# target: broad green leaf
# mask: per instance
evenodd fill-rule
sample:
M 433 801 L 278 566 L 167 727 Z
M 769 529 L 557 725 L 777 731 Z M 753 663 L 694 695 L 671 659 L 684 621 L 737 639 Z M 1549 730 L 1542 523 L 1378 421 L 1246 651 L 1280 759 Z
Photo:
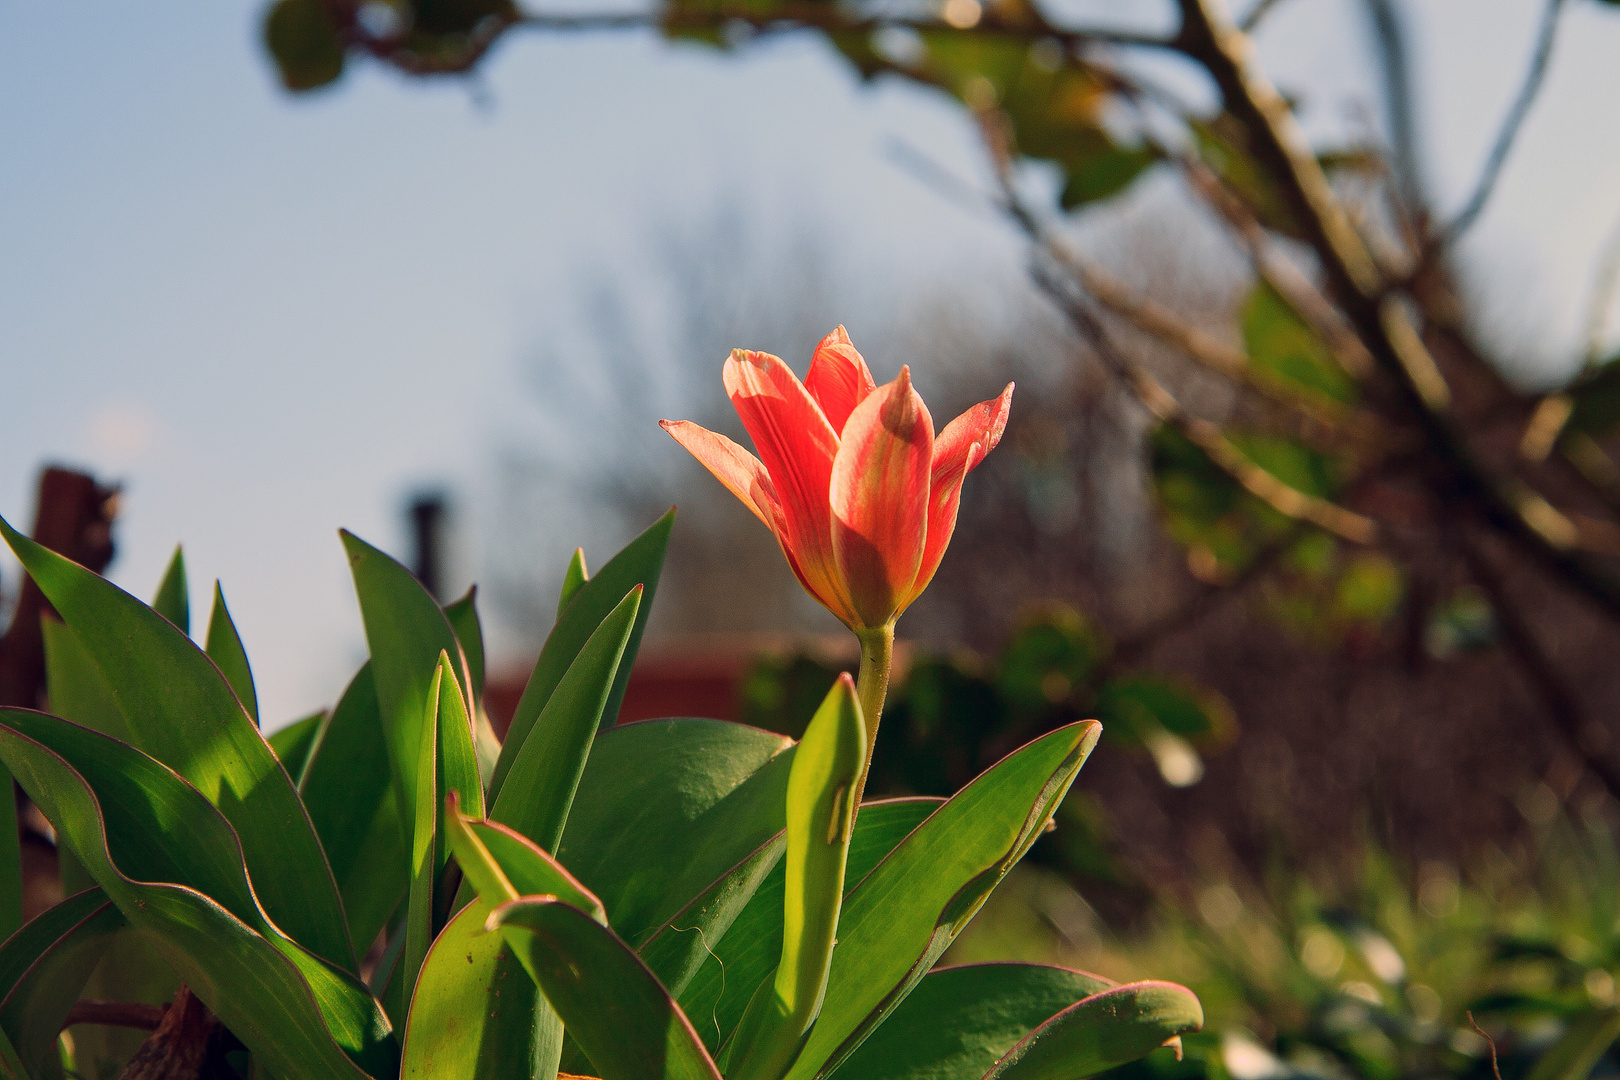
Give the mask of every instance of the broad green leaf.
M 430 704 L 420 747 L 421 758 L 416 769 L 415 813 L 405 945 L 399 975 L 402 989 L 413 988 L 419 969 L 438 930 L 436 914 L 444 908 L 442 872 L 449 857 L 444 819 L 446 794 L 454 792 L 459 803 L 481 818 L 483 811 L 483 797 L 477 767 L 471 723 L 448 653 L 442 651 L 429 692 Z
M 683 1009 L 692 1017 L 706 1043 L 713 1052 L 734 1029 L 755 989 L 770 976 L 781 953 L 786 871 L 778 861 L 722 936 L 707 940 L 697 973 L 677 993 Z M 944 803 L 938 798 L 904 798 L 863 803 L 855 822 L 846 867 L 845 896 L 911 832 Z M 686 924 L 671 920 L 671 929 Z M 648 943 L 649 951 L 657 942 L 657 937 Z
M 468 666 L 472 689 L 472 702 L 482 701 L 486 676 L 484 643 L 481 622 L 476 606 L 477 588 L 474 584 L 462 598 L 444 607 L 443 611 L 460 645 Z
M 1265 379 L 1296 393 L 1338 404 L 1354 403 L 1357 386 L 1335 359 L 1318 334 L 1269 283 L 1259 282 L 1251 294 L 1243 314 L 1243 333 L 1250 362 Z
M 616 932 L 637 947 L 694 897 L 784 827 L 785 786 L 793 754 L 790 739 L 741 725 L 709 720 L 680 719 L 647 721 L 608 729 L 597 736 L 558 850 L 558 858 L 602 901 Z
M 844 908 L 823 1011 L 787 1077 L 802 1080 L 830 1073 L 905 997 L 981 907 L 988 895 L 1036 839 L 1072 782 L 1101 732 L 1094 720 L 1064 726 L 1020 748 L 974 780 L 917 828 L 853 890 Z
M 568 1034 L 578 1043 L 604 1080 L 720 1080 L 719 1073 L 685 1015 L 653 975 L 618 936 L 580 910 L 555 899 L 540 897 L 515 900 L 499 907 L 489 916 L 489 925 L 497 927 L 563 1021 Z
M 125 742 L 131 742 L 126 721 L 100 671 L 70 628 L 52 617 L 43 621 L 48 693 L 51 713 Z M 122 936 L 112 944 L 86 989 L 86 997 L 161 1003 L 173 999 L 175 977 L 147 941 L 132 933 Z M 146 1036 L 144 1032 L 98 1026 L 74 1032 L 76 1066 L 89 1076 L 116 1076 L 122 1064 Z M 63 895 L 70 897 L 96 885 L 74 854 L 66 836 L 57 835 L 57 859 Z
M 247 654 L 228 610 L 220 583 L 216 581 L 213 605 L 208 626 L 205 651 L 222 673 L 249 715 L 257 725 L 260 719 L 255 687 Z
M 1142 1057 L 1171 1039 L 1200 1028 L 1204 1020 L 1198 998 L 1183 986 L 1162 982 L 1138 982 L 1107 989 L 1070 1006 L 1032 1031 L 983 1074 L 985 1080 L 1081 1080 Z
M 481 899 L 460 910 L 434 942 L 418 978 L 404 1040 L 401 1075 L 406 1080 L 553 1080 L 562 1043 L 562 1025 L 501 936 L 484 928 L 492 907 Z
M 378 703 L 393 765 L 397 799 L 404 822 L 416 820 L 415 794 L 420 790 L 416 775 L 422 747 L 424 718 L 437 706 L 428 694 L 438 674 L 437 664 L 441 652 L 461 661 L 463 651 L 441 607 L 406 567 L 347 531 L 342 532 L 367 636 Z M 471 684 L 470 677 L 464 677 L 465 663 L 454 664 L 466 700 Z M 426 812 L 437 815 L 441 807 L 435 802 Z
M 655 593 L 675 514 L 673 508 L 621 551 L 581 587 L 565 607 L 544 644 L 517 706 L 490 784 L 490 799 L 496 799 L 532 726 L 588 639 L 634 587 L 642 585 L 644 592 L 624 655 L 602 714 L 601 726 L 605 728 L 614 724 Z
M 309 715 L 291 723 L 268 736 L 267 741 L 295 785 L 299 783 L 315 746 L 321 735 L 327 716 L 324 712 Z
M 491 809 L 490 818 L 514 828 L 550 853 L 556 851 L 609 696 L 634 626 L 642 597 L 642 586 L 634 586 L 589 638 L 523 738 L 507 775 L 511 783 L 503 786 Z
M 41 621 L 46 658 L 47 695 L 51 713 L 129 744 L 134 742 L 126 719 L 94 658 L 87 652 L 77 636 L 67 625 L 54 618 L 47 617 Z
M 184 779 L 134 748 L 48 715 L 20 710 L 0 710 L 0 756 L 54 827 L 81 855 L 86 869 L 133 926 L 150 934 L 168 963 L 234 1034 L 282 1080 L 374 1077 L 385 1080 L 395 1074 L 397 1050 L 385 1017 L 362 985 L 286 936 L 260 907 L 244 867 L 237 839 L 224 816 Z
M 0 519 L 0 532 L 99 669 L 128 724 L 132 744 L 177 771 L 223 813 L 238 835 L 257 894 L 269 916 L 293 938 L 346 971 L 357 970 L 339 897 L 313 828 L 291 780 L 217 668 L 175 625 L 103 578 L 23 537 Z
M 771 872 L 778 866 L 786 847 L 785 834 L 779 834 L 762 845 L 719 879 L 652 934 L 637 952 L 671 994 L 679 998 L 710 954 L 713 946 L 721 942 Z M 778 904 L 778 938 L 779 942 L 781 908 Z
M 560 591 L 558 607 L 558 618 L 560 619 L 568 604 L 581 588 L 589 579 L 583 548 L 576 548 L 569 562 Z
M 369 946 L 397 907 L 409 884 L 409 857 L 392 782 L 386 742 L 379 712 L 370 662 L 365 664 L 350 683 L 323 728 L 300 778 L 300 791 L 340 889 L 352 937 L 361 949 Z
M 336 27 L 321 0 L 277 0 L 266 13 L 264 27 L 265 46 L 274 60 L 284 87 L 294 92 L 307 91 L 333 82 L 341 76 L 344 63 L 344 47 Z
M 1560 1039 L 1537 1060 L 1525 1080 L 1585 1080 L 1601 1057 L 1620 1037 L 1620 1006 L 1591 1009 L 1578 1017 L 1568 1028 Z
M 735 1066 L 727 1074 L 745 1080 L 776 1080 L 790 1063 L 821 1006 L 839 920 L 854 810 L 854 790 L 866 761 L 866 737 L 852 678 L 843 673 L 806 729 L 794 757 L 786 797 L 785 899 L 781 958 L 773 979 L 760 985 L 744 1015 L 728 1055 Z
M 552 895 L 581 909 L 606 926 L 606 914 L 600 901 L 549 854 L 517 831 L 491 821 L 473 820 L 460 812 L 452 792 L 445 815 L 448 846 L 477 895 L 488 903 L 490 909 L 521 896 Z
M 5 997 L 0 1003 L 0 1025 L 31 1076 L 60 1075 L 58 1033 L 113 937 L 126 927 L 125 918 L 100 889 L 92 889 L 60 903 L 32 922 L 26 931 L 7 942 L 5 962 L 13 960 L 16 953 L 32 953 L 32 962 L 20 970 L 6 970 Z M 17 937 L 27 943 L 20 949 L 15 947 Z
M 160 584 L 152 605 L 153 610 L 167 619 L 184 634 L 189 634 L 189 590 L 182 548 L 178 544 Z
M 837 1080 L 976 1080 L 1034 1029 L 1065 1008 L 1116 985 L 1108 979 L 1065 968 L 1025 963 L 989 963 L 935 969 L 923 978 L 901 1004 L 836 1071 Z

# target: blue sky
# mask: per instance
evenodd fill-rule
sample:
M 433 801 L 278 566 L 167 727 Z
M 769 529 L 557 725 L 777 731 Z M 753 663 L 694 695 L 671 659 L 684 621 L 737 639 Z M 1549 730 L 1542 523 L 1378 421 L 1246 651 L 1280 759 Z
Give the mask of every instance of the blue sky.
M 495 460 L 504 446 L 565 453 L 537 430 L 524 363 L 577 328 L 580 274 L 646 275 L 646 234 L 661 219 L 701 220 L 717 204 L 742 199 L 765 222 L 809 222 L 826 238 L 856 336 L 917 284 L 972 264 L 1016 266 L 1017 243 L 986 221 L 974 220 L 894 166 L 883 147 L 896 135 L 973 176 L 979 166 L 968 127 L 948 104 L 916 90 L 862 86 L 814 41 L 789 38 L 731 59 L 644 34 L 521 39 L 503 45 L 475 89 L 461 82 L 411 83 L 362 65 L 337 90 L 294 100 L 279 91 L 257 46 L 258 4 L 219 1 L 138 5 L 28 1 L 0 5 L 0 515 L 25 526 L 38 466 L 48 458 L 88 467 L 127 486 L 113 578 L 150 594 L 177 540 L 185 542 L 198 607 L 221 577 L 261 682 L 266 717 L 273 724 L 328 701 L 363 654 L 336 528 L 346 526 L 394 551 L 402 547 L 401 500 L 422 483 L 445 484 L 457 493 L 457 576 L 478 577 Z M 1500 200 L 1468 243 L 1469 280 L 1526 371 L 1550 371 L 1573 355 L 1587 284 L 1605 236 L 1620 215 L 1620 13 L 1583 0 L 1570 3 L 1554 73 L 1501 189 Z M 1413 0 L 1434 185 L 1451 205 L 1461 198 L 1517 80 L 1541 5 L 1530 0 Z M 1357 7 L 1345 0 L 1289 0 L 1262 39 L 1263 56 L 1284 88 L 1303 93 L 1319 134 L 1353 127 L 1356 104 L 1372 101 Z M 565 537 L 537 537 L 535 573 L 551 575 L 572 545 Z M 714 387 L 670 387 L 673 416 Z M 16 564 L 0 560 L 0 583 L 14 589 Z

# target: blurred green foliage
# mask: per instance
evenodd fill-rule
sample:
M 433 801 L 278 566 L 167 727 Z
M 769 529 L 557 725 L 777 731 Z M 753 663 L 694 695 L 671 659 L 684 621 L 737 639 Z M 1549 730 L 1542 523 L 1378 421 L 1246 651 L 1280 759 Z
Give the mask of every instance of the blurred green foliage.
M 1230 706 L 1217 694 L 1166 676 L 1115 662 L 1113 646 L 1102 632 L 1072 608 L 1054 605 L 1031 614 L 996 657 L 988 659 L 965 652 L 916 656 L 891 688 L 869 783 L 873 792 L 948 796 L 1007 752 L 1036 734 L 1085 717 L 1103 721 L 1106 740 L 1152 755 L 1166 781 L 1179 787 L 1202 776 L 1201 752 L 1227 744 L 1236 734 L 1236 721 Z M 841 670 L 836 665 L 804 654 L 757 659 L 742 679 L 741 719 L 746 723 L 787 734 L 799 733 Z
M 1360 1077 L 1376 1080 L 1446 1077 L 1486 1080 L 1493 1076 L 1489 1037 L 1503 1080 L 1614 1075 L 1620 1068 L 1604 1024 L 1612 1023 L 1620 965 L 1620 849 L 1612 822 L 1594 810 L 1577 818 L 1563 815 L 1551 790 L 1537 786 L 1519 799 L 1534 826 L 1527 848 L 1512 855 L 1498 850 L 1463 874 L 1447 863 L 1430 862 L 1410 869 L 1373 850 L 1351 872 L 1319 876 L 1274 872 L 1260 882 L 1218 877 L 1165 902 L 1145 933 L 1108 940 L 1088 961 L 1109 972 L 1153 963 L 1196 990 L 1209 1017 L 1205 1031 L 1188 1037 L 1183 1061 L 1164 1053 L 1109 1074 L 1119 1080 L 1247 1080 Z M 984 952 L 1006 907 L 988 913 L 962 948 Z

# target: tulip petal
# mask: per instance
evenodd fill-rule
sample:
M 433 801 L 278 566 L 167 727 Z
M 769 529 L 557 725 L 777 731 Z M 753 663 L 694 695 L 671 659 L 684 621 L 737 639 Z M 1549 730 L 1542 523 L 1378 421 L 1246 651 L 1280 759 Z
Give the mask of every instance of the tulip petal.
M 777 534 L 799 580 L 814 597 L 846 623 L 853 615 L 833 552 L 832 519 L 829 496 L 833 463 L 840 440 L 816 402 L 780 357 L 764 353 L 735 349 L 725 364 L 723 383 L 756 447 L 778 497 L 783 528 Z
M 817 345 L 804 385 L 811 396 L 816 400 L 834 431 L 842 433 L 852 410 L 875 389 L 875 382 L 861 355 L 854 347 L 844 327 L 840 325 Z
M 954 531 L 964 479 L 999 442 L 1007 424 L 1014 384 L 1010 383 L 998 397 L 973 406 L 947 425 L 935 441 L 930 486 L 926 543 L 916 579 L 902 606 L 902 610 L 925 590 L 937 570 Z
M 831 489 L 834 551 L 860 625 L 868 627 L 886 624 L 900 608 L 917 576 L 924 550 L 928 513 L 928 486 L 934 451 L 933 422 L 924 403 L 912 387 L 908 368 L 902 368 L 899 378 L 868 395 L 850 414 L 833 466 Z
M 692 422 L 660 420 L 660 426 L 670 434 L 751 510 L 774 533 L 781 535 L 782 510 L 773 483 L 765 467 L 755 456 L 726 436 L 706 429 Z

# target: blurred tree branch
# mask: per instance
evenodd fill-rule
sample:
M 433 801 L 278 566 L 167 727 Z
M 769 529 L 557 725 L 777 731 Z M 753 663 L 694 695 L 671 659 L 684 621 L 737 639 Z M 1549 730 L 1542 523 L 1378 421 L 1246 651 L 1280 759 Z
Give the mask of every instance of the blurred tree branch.
M 1518 92 L 1507 112 L 1471 195 L 1457 215 L 1443 230 L 1438 238 L 1440 244 L 1452 244 L 1474 224 L 1487 205 L 1515 141 L 1546 79 L 1564 0 L 1546 0 L 1530 65 Z
M 373 26 L 355 0 L 277 0 L 266 29 L 289 87 L 338 77 L 345 53 L 366 54 L 415 74 L 467 71 L 510 29 L 563 33 L 647 28 L 728 49 L 757 36 L 807 30 L 817 32 L 865 78 L 893 76 L 953 96 L 981 120 L 1001 192 L 996 198 L 947 177 L 953 198 L 989 202 L 1008 215 L 1034 247 L 1030 273 L 1107 372 L 1161 424 L 1203 455 L 1220 483 L 1231 482 L 1302 530 L 1408 555 L 1417 536 L 1447 565 L 1466 564 L 1473 578 L 1490 577 L 1490 559 L 1452 541 L 1458 530 L 1494 534 L 1620 629 L 1620 466 L 1600 440 L 1620 426 L 1620 368 L 1591 365 L 1563 390 L 1541 398 L 1514 389 L 1468 333 L 1448 245 L 1482 214 L 1548 73 L 1563 0 L 1547 0 L 1531 62 L 1460 214 L 1437 227 L 1419 181 L 1416 109 L 1402 26 L 1391 0 L 1365 0 L 1383 63 L 1394 161 L 1363 151 L 1326 153 L 1308 144 L 1291 107 L 1261 70 L 1247 32 L 1276 8 L 1275 0 L 1259 0 L 1236 26 L 1218 0 L 1176 0 L 1180 24 L 1170 37 L 1059 24 L 1033 0 L 965 0 L 905 11 L 789 0 L 739 4 L 681 0 L 641 13 L 524 14 L 508 0 L 464 0 L 469 15 L 454 27 Z M 1018 168 L 1028 160 L 1056 166 L 1062 211 L 1118 195 L 1155 162 L 1176 166 L 1191 196 L 1225 226 L 1247 258 L 1256 282 L 1244 319 L 1265 299 L 1287 339 L 1266 368 L 1245 322 L 1243 349 L 1127 284 L 1076 249 L 1020 191 Z M 1299 446 L 1293 461 L 1258 461 L 1242 430 L 1201 417 L 1182 402 L 1203 403 L 1159 379 L 1114 340 L 1113 317 L 1221 378 Z M 1195 108 L 1115 59 L 1137 47 L 1174 51 L 1201 67 L 1219 92 L 1220 109 Z M 1528 621 L 1503 613 L 1503 642 L 1563 724 L 1569 713 L 1546 648 Z M 285 27 L 311 4 L 335 40 L 305 51 L 321 61 L 296 68 Z M 1594 290 L 1593 312 L 1606 311 L 1617 273 L 1606 263 Z M 1335 170 L 1359 168 L 1370 183 L 1349 190 Z M 1480 580 L 1498 606 L 1513 607 L 1510 592 Z M 1137 129 L 1123 132 L 1114 103 L 1125 103 Z M 1601 343 L 1604 318 L 1593 315 L 1590 337 Z M 1613 769 L 1588 762 L 1612 788 Z M 1312 461 L 1339 477 L 1322 482 Z

